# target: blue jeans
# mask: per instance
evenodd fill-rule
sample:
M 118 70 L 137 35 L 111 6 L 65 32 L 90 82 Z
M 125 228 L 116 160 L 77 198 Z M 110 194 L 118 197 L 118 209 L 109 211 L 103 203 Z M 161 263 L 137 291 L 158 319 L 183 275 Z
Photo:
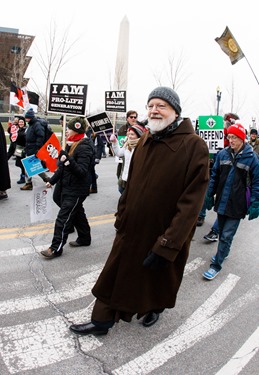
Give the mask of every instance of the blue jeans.
M 219 241 L 216 256 L 215 262 L 209 266 L 219 272 L 222 268 L 222 264 L 226 256 L 228 256 L 233 239 L 236 232 L 240 223 L 240 219 L 234 219 L 224 215 L 218 215 L 220 214 L 217 215 L 218 221 L 219 237 Z
M 218 219 L 217 217 L 211 229 L 214 233 L 218 234 L 219 232 L 218 223 Z
M 205 218 L 206 216 L 206 206 L 205 199 L 201 210 L 199 214 L 200 219 L 201 218 Z

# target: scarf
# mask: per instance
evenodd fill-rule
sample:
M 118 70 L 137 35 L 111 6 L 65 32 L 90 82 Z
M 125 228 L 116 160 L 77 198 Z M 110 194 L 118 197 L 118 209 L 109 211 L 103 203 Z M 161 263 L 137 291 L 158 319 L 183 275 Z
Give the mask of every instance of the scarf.
M 133 140 L 127 139 L 127 140 L 123 146 L 124 147 L 128 149 L 130 151 L 136 147 L 140 138 L 138 138 Z
M 73 136 L 68 137 L 67 141 L 66 142 L 69 147 L 68 154 L 70 156 L 72 156 L 74 152 L 75 149 L 82 139 L 83 139 L 85 135 L 84 133 L 82 134 L 77 134 Z
M 159 141 L 160 139 L 165 138 L 171 135 L 174 130 L 179 126 L 182 121 L 182 119 L 178 117 L 174 122 L 164 129 L 162 131 L 152 134 L 152 136 L 155 141 Z
M 83 139 L 85 135 L 84 133 L 82 134 L 76 134 L 72 136 L 68 137 L 67 141 L 66 142 L 70 147 L 73 143 L 78 141 L 82 139 L 82 137 Z

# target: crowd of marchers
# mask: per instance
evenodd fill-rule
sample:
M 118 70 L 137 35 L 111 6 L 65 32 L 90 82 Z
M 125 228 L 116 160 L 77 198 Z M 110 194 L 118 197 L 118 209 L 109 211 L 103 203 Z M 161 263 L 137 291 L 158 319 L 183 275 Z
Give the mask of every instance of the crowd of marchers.
M 217 252 L 211 257 L 209 269 L 202 274 L 204 280 L 212 280 L 221 272 L 224 262 L 230 255 L 232 242 L 242 219 L 252 220 L 259 216 L 259 145 L 257 129 L 251 129 L 249 136 L 236 114 L 228 113 L 224 116 L 225 147 L 211 157 L 206 142 L 194 131 L 191 119 L 183 117 L 180 99 L 177 93 L 169 87 L 157 87 L 147 96 L 147 121 L 138 121 L 138 113 L 133 110 L 127 112 L 125 125 L 111 135 L 107 144 L 111 154 L 118 159 L 117 175 L 119 195 L 118 206 L 114 208 L 116 233 L 110 253 L 92 290 L 95 300 L 90 321 L 71 325 L 69 330 L 78 335 L 106 335 L 113 326 L 121 320 L 130 322 L 135 314 L 146 328 L 156 323 L 165 309 L 174 308 L 188 257 L 193 236 L 197 227 L 203 225 L 207 210 L 214 208 L 215 222 L 209 234 L 204 236 L 205 240 L 213 242 L 218 241 Z M 54 188 L 53 199 L 59 208 L 50 246 L 39 254 L 45 261 L 57 259 L 62 255 L 70 233 L 76 231 L 77 239 L 68 243 L 72 247 L 91 246 L 91 229 L 83 207 L 88 194 L 97 193 L 97 174 L 95 169 L 105 152 L 100 135 L 94 134 L 84 117 L 73 117 L 66 125 L 66 145 L 58 154 L 56 172 L 40 175 L 47 188 Z M 23 157 L 37 153 L 44 143 L 40 122 L 31 108 L 23 117 L 18 118 L 10 133 L 11 142 L 7 152 L 4 133 L 1 125 L 1 172 L 0 200 L 6 200 L 10 182 L 8 159 L 15 155 L 15 162 L 20 171 L 18 184 L 24 184 L 21 190 L 26 191 L 34 190 L 32 180 L 27 176 L 21 162 Z M 23 154 L 18 154 L 18 149 L 23 149 Z

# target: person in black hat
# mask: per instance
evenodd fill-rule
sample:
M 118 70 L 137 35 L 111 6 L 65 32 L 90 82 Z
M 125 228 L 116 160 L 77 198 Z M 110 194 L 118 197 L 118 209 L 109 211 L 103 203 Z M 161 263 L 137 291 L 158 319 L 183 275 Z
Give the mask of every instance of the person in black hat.
M 68 124 L 66 149 L 59 152 L 59 166 L 47 184 L 48 189 L 56 184 L 53 197 L 60 208 L 55 223 L 54 233 L 51 246 L 46 250 L 40 252 L 47 259 L 52 259 L 61 256 L 63 252 L 63 248 L 67 241 L 68 236 L 73 226 L 75 227 L 78 235 L 77 240 L 69 242 L 70 247 L 89 246 L 91 243 L 91 238 L 90 227 L 84 210 L 83 203 L 86 198 L 89 194 L 89 172 L 94 154 L 94 150 L 92 142 L 85 136 L 86 126 L 86 122 L 84 118 L 80 117 L 75 117 L 70 120 Z
M 147 100 L 148 120 L 148 131 L 142 135 L 132 155 L 126 188 L 119 200 L 115 224 L 116 234 L 110 254 L 92 290 L 93 294 L 96 298 L 91 317 L 91 321 L 84 324 L 71 324 L 70 329 L 74 334 L 85 335 L 91 334 L 102 335 L 107 334 L 110 328 L 121 319 L 129 323 L 136 313 L 138 319 L 143 317 L 142 323 L 144 327 L 150 327 L 157 322 L 164 309 L 174 307 L 188 257 L 192 238 L 195 232 L 197 218 L 202 205 L 208 181 L 209 154 L 207 144 L 195 133 L 190 118 L 181 118 L 181 106 L 178 94 L 170 87 L 158 87 L 151 92 Z
M 250 138 L 249 143 L 252 147 L 254 152 L 256 152 L 259 156 L 259 146 L 258 133 L 257 129 L 251 129 L 250 132 Z
M 26 156 L 35 155 L 38 151 L 45 143 L 45 130 L 43 126 L 39 120 L 36 116 L 32 108 L 31 108 L 25 113 L 24 117 L 28 125 L 27 130 L 25 134 L 26 141 L 25 148 L 25 152 Z M 26 181 L 25 185 L 19 189 L 23 191 L 28 191 L 33 189 L 32 178 L 27 176 L 25 176 Z M 44 182 L 47 182 L 49 177 L 45 172 L 43 172 L 38 174 Z

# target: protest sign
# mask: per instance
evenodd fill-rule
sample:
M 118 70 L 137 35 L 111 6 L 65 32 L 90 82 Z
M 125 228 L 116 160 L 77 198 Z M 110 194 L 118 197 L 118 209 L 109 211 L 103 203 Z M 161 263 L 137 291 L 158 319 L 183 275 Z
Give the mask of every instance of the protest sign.
M 224 148 L 224 122 L 222 116 L 199 116 L 198 120 L 199 122 L 199 134 L 202 139 L 206 142 L 210 153 L 217 153 L 220 149 Z
M 57 166 L 58 156 L 61 149 L 61 146 L 59 141 L 55 134 L 52 134 L 52 135 L 36 154 L 37 157 L 44 162 L 49 171 L 54 172 L 57 168 Z
M 36 157 L 35 155 L 31 155 L 21 160 L 28 176 L 31 177 L 40 173 L 48 171 L 48 169 L 43 167 L 41 163 L 41 160 Z
M 31 223 L 39 222 L 42 221 L 51 220 L 52 218 L 52 213 L 53 199 L 52 201 L 53 192 L 51 188 L 47 188 L 43 186 L 41 187 L 37 187 L 33 189 L 33 198 L 30 202 L 30 215 Z

